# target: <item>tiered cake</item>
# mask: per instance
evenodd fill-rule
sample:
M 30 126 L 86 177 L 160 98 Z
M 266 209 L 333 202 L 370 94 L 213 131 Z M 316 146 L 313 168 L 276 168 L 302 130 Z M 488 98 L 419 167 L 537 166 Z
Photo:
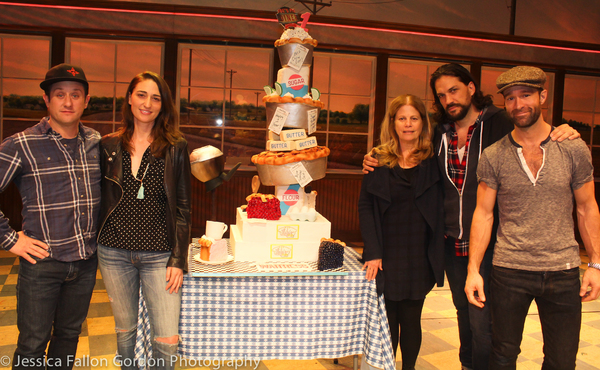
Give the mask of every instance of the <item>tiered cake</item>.
M 292 9 L 281 8 L 278 15 L 281 24 L 283 18 L 291 19 L 280 39 L 275 42 L 282 66 L 275 87 L 265 86 L 267 94 L 263 99 L 266 105 L 269 132 L 266 151 L 252 157 L 263 185 L 275 187 L 275 195 L 280 202 L 281 218 L 277 220 L 269 220 L 261 218 L 251 218 L 254 212 L 246 212 L 243 206 L 237 209 L 235 225 L 231 225 L 230 241 L 236 260 L 245 261 L 318 261 L 320 238 L 330 238 L 331 223 L 315 210 L 316 193 L 307 186 L 310 182 L 324 177 L 329 149 L 318 145 L 315 137 L 311 136 L 316 130 L 320 110 L 323 106 L 318 90 L 309 88 L 312 52 L 317 43 L 308 33 L 305 27 L 308 15 L 301 16 L 304 20 L 300 26 L 296 24 L 298 18 Z M 249 204 L 256 203 L 258 194 L 248 197 Z M 263 196 L 264 201 L 268 202 L 267 197 Z

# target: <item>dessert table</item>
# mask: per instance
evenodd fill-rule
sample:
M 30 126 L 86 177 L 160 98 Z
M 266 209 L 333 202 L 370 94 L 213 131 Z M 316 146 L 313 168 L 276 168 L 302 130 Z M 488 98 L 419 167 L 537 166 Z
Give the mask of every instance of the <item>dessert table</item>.
M 345 275 L 317 275 L 245 276 L 232 272 L 232 276 L 194 277 L 189 274 L 184 277 L 179 334 L 181 340 L 178 352 L 183 360 L 196 360 L 198 364 L 219 361 L 224 365 L 231 361 L 246 361 L 276 359 L 296 360 L 317 359 L 332 359 L 361 354 L 369 365 L 386 370 L 395 369 L 395 361 L 391 345 L 389 329 L 382 296 L 377 298 L 375 282 L 365 280 L 358 254 L 351 248 L 346 248 L 344 262 Z M 135 352 L 141 357 L 146 358 L 144 341 L 150 339 L 142 300 L 140 300 L 140 321 L 138 327 L 138 345 Z M 190 252 L 190 263 L 198 264 L 192 258 Z M 190 264 L 190 271 L 195 267 Z

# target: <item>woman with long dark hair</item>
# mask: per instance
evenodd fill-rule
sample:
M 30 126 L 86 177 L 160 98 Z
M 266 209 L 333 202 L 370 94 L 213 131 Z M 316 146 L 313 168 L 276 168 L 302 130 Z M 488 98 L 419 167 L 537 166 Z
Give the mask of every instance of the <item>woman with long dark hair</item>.
M 423 102 L 415 95 L 401 95 L 391 102 L 381 128 L 380 145 L 373 150 L 380 166 L 364 176 L 359 201 L 360 226 L 364 244 L 363 257 L 367 280 L 377 279 L 378 292 L 384 294 L 393 347 L 395 354 L 399 341 L 402 357 L 402 369 L 414 369 L 422 339 L 420 320 L 425 297 L 435 284 L 443 285 L 443 238 L 442 191 L 437 164 L 432 147 L 432 128 Z
M 143 72 L 133 78 L 128 88 L 123 108 L 122 129 L 101 139 L 102 191 L 98 254 L 100 267 L 115 319 L 119 359 L 122 369 L 137 368 L 134 358 L 140 285 L 147 306 L 152 334 L 152 347 L 156 368 L 172 369 L 171 356 L 176 355 L 179 339 L 178 330 L 183 274 L 187 269 L 187 253 L 190 236 L 190 201 L 191 195 L 190 166 L 187 143 L 177 127 L 178 115 L 169 87 L 160 76 L 152 72 Z

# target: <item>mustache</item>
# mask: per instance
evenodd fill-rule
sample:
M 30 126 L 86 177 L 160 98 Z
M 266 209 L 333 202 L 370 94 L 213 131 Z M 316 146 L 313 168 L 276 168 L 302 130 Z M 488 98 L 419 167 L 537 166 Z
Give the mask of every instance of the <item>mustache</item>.
M 531 108 L 523 108 L 519 109 L 515 109 L 510 112 L 511 114 L 524 113 L 533 112 L 533 109 Z

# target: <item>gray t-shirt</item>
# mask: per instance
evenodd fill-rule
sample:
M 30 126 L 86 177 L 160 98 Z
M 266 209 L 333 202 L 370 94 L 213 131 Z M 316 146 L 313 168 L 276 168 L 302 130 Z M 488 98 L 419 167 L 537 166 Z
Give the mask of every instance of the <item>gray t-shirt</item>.
M 589 149 L 581 139 L 566 140 L 561 143 L 553 141 L 548 137 L 541 145 L 544 155 L 543 163 L 537 175 L 531 174 L 521 153 L 522 149 L 509 134 L 502 139 L 486 149 L 480 159 L 477 173 L 479 181 L 483 181 L 491 188 L 497 191 L 497 201 L 499 209 L 499 225 L 493 261 L 494 265 L 502 267 L 532 271 L 557 271 L 577 267 L 581 262 L 579 256 L 579 248 L 574 236 L 573 207 L 573 190 L 577 190 L 586 183 L 593 180 L 593 168 Z

